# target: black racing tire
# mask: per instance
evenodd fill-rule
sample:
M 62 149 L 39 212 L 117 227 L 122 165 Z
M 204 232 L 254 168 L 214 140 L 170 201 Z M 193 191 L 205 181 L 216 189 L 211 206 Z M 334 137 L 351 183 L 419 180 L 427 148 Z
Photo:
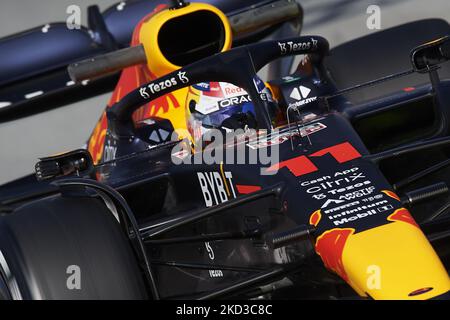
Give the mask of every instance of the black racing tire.
M 70 197 L 56 196 L 24 205 L 6 216 L 0 217 L 0 270 L 12 299 L 48 299 L 52 300 L 79 299 L 87 300 L 94 299 L 144 299 L 148 297 L 144 283 L 144 277 L 130 244 L 117 221 L 101 200 L 88 197 Z M 76 273 L 72 266 L 79 266 L 80 288 L 73 284 L 78 282 L 68 279 Z
M 410 53 L 413 48 L 428 41 L 450 34 L 450 26 L 446 21 L 439 19 L 426 19 L 405 24 L 370 34 L 335 47 L 330 51 L 330 55 L 325 60 L 325 65 L 339 89 L 343 89 L 388 75 L 412 69 L 410 58 Z M 351 94 L 347 95 L 351 102 L 356 103 L 384 96 L 400 90 L 429 82 L 428 74 L 414 74 L 410 75 L 374 86 L 358 90 Z M 450 63 L 445 63 L 439 72 L 441 78 L 450 78 Z

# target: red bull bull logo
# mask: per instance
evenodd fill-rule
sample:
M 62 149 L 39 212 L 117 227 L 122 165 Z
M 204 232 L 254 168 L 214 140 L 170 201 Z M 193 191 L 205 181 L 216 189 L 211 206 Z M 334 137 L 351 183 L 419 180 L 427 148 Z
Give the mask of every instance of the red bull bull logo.
M 352 228 L 335 228 L 327 231 L 317 238 L 315 246 L 316 253 L 321 257 L 324 264 L 326 268 L 333 271 L 337 274 L 343 279 L 348 282 L 349 279 L 345 269 L 342 257 L 345 245 L 348 239 L 356 230 Z
M 316 228 L 319 223 L 322 217 L 321 210 L 319 210 L 321 209 L 317 210 L 310 216 L 310 220 L 309 221 L 310 225 L 314 225 Z

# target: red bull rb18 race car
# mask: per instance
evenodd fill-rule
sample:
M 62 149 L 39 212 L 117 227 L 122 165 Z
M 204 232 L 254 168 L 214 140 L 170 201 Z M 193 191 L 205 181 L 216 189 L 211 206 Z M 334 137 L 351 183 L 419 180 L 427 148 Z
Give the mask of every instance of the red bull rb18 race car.
M 266 1 L 226 15 L 213 4 L 176 2 L 156 5 L 134 26 L 129 47 L 116 44 L 103 52 L 90 53 L 76 61 L 65 61 L 69 71 L 58 69 L 59 75 L 70 76 L 74 87 L 63 89 L 97 94 L 115 84 L 111 99 L 83 149 L 42 158 L 36 165 L 36 174 L 0 186 L 0 297 L 4 299 L 422 299 L 449 299 L 450 176 L 449 89 L 450 27 L 446 21 L 435 19 L 422 20 L 377 32 L 330 49 L 328 40 L 318 35 L 298 35 L 303 13 L 297 1 Z M 35 112 L 18 100 L 2 111 L 6 118 Z M 49 82 L 48 99 L 62 100 L 57 94 L 61 89 Z M 270 63 L 269 81 L 263 81 L 257 72 Z M 289 70 L 295 55 L 302 59 Z M 82 279 L 71 277 L 79 271 Z

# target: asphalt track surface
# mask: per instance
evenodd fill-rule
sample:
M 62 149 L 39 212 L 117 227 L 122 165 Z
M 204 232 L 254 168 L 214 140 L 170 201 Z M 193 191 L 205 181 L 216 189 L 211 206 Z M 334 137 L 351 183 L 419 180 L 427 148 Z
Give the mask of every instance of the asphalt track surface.
M 107 102 L 109 93 L 92 99 L 70 105 L 51 111 L 11 122 L 0 124 L 0 184 L 32 172 L 36 161 L 40 157 L 77 148 L 84 144 Z M 324 36 L 330 41 L 332 47 L 347 41 L 377 31 L 368 29 L 366 23 L 368 16 L 366 12 L 369 5 L 378 5 L 381 10 L 381 28 L 383 29 L 419 19 L 430 18 L 442 18 L 450 21 L 450 0 L 302 0 L 305 13 L 303 34 L 311 34 Z M 2 0 L 0 6 L 0 37 L 5 36 L 50 22 L 65 21 L 67 16 L 66 11 L 67 6 L 74 4 L 80 5 L 84 13 L 86 6 L 97 3 L 102 10 L 119 1 L 115 0 Z M 81 20 L 86 21 L 84 15 Z

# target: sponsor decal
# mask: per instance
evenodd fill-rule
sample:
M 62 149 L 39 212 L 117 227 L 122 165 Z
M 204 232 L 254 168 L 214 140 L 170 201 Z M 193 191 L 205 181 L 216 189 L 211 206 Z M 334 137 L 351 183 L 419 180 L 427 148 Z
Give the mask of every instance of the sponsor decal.
M 141 87 L 139 90 L 141 97 L 145 99 L 149 99 L 152 97 L 151 96 L 148 91 L 150 91 L 152 95 L 157 93 L 178 85 L 179 80 L 182 83 L 188 83 L 189 81 L 188 77 L 186 76 L 186 72 L 182 72 L 180 70 L 177 74 L 178 77 L 178 82 L 176 76 L 168 79 L 163 80 L 156 82 L 152 82 L 145 86 L 146 87 Z
M 172 78 L 154 83 L 154 82 L 149 84 L 145 87 L 140 88 L 140 92 L 142 97 L 146 99 L 150 98 L 150 95 L 146 92 L 147 89 L 153 94 L 167 89 L 178 84 L 174 76 Z
M 304 86 L 300 85 L 298 88 L 294 88 L 290 95 L 290 97 L 296 100 L 299 100 L 306 99 L 311 91 L 312 90 Z
M 222 100 L 218 102 L 218 104 L 220 108 L 224 108 L 250 102 L 251 100 L 250 96 L 248 95 L 242 95 L 240 96 L 233 97 L 231 98 L 227 98 Z
M 322 130 L 328 127 L 321 123 L 314 123 L 307 125 L 303 126 L 297 130 L 287 131 L 276 134 L 271 135 L 266 137 L 258 138 L 258 140 L 251 141 L 246 145 L 253 149 L 265 148 L 270 146 L 277 145 L 281 144 L 287 141 L 291 138 L 297 136 L 305 137 L 306 136 Z
M 361 200 L 363 202 L 370 202 L 381 199 L 384 197 L 383 194 L 375 194 L 377 195 L 367 197 Z
M 193 84 L 193 88 L 194 88 L 201 91 L 209 91 L 210 87 L 210 84 L 207 82 L 201 82 L 203 83 L 198 83 L 194 85 Z
M 150 97 L 150 96 L 146 90 L 148 90 L 144 87 L 141 87 L 139 90 L 141 97 L 145 99 L 149 99 Z
M 206 251 L 210 260 L 213 261 L 214 261 L 215 257 L 215 254 L 210 242 L 205 242 L 205 245 Z M 222 270 L 210 270 L 208 271 L 210 278 L 219 278 L 223 277 L 223 273 Z
M 335 215 L 329 215 L 328 218 L 333 221 L 334 225 L 338 226 L 353 221 L 390 210 L 392 210 L 393 206 L 389 204 L 387 200 L 385 200 L 374 203 L 360 206 L 356 208 L 342 211 Z
M 230 98 L 243 95 L 247 95 L 247 92 L 242 88 L 241 88 L 229 83 L 224 83 L 223 85 L 223 89 L 224 95 L 226 98 Z
M 317 96 L 311 97 L 309 97 L 310 93 L 311 93 L 311 89 L 302 85 L 298 86 L 300 87 L 295 87 L 291 92 L 289 97 L 297 101 L 289 104 L 288 107 L 292 108 L 295 107 L 299 107 L 308 104 L 317 100 Z
M 223 98 L 224 96 L 224 95 L 220 86 L 220 83 L 218 82 L 212 82 L 210 83 L 209 84 L 209 90 L 204 91 L 203 95 L 205 96 L 217 98 Z
M 278 45 L 280 49 L 281 54 L 288 54 L 306 50 L 313 50 L 317 49 L 318 40 L 311 38 L 310 41 L 304 42 L 296 42 L 292 41 L 278 42 Z
M 373 186 L 369 186 L 369 187 L 357 190 L 358 191 L 351 192 L 343 195 L 339 195 L 339 198 L 349 200 L 357 198 L 360 198 L 371 194 L 375 191 L 375 187 Z M 340 190 L 336 190 L 336 192 L 340 192 L 342 189 L 338 189 Z M 335 191 L 329 192 L 333 194 L 334 194 Z
M 223 277 L 223 272 L 220 270 L 209 270 L 209 274 L 211 278 L 214 278 Z
M 189 78 L 186 76 L 186 72 L 181 71 L 180 70 L 177 74 L 178 77 L 183 84 L 185 84 L 189 82 Z
M 368 180 L 361 182 L 343 187 L 341 188 L 329 190 L 328 192 L 334 195 L 340 193 L 351 190 L 355 189 L 368 185 L 372 184 L 373 183 L 369 180 Z M 370 187 L 365 189 L 369 192 L 372 190 L 374 190 L 374 187 Z M 354 192 L 359 192 L 360 190 L 356 191 Z
M 303 99 L 305 100 L 298 101 L 294 103 L 290 103 L 288 106 L 288 107 L 293 108 L 297 108 L 302 106 L 308 104 L 317 100 L 317 97 L 310 97 L 312 98 Z
M 360 204 L 360 201 L 356 201 L 348 203 L 338 206 L 339 207 L 335 207 L 328 209 L 324 209 L 324 213 L 329 214 L 329 213 L 338 212 L 349 208 Z M 326 203 L 328 203 L 330 202 L 328 201 L 333 199 L 328 199 Z M 324 208 L 324 205 L 322 205 L 322 208 Z
M 229 98 L 224 99 L 219 101 L 217 105 L 221 108 L 225 108 L 228 107 L 242 104 L 251 102 L 252 101 L 250 95 L 246 94 L 238 96 L 236 96 Z M 269 95 L 266 93 L 260 93 L 260 96 L 263 101 L 271 101 Z
M 200 186 L 205 203 L 205 207 L 209 207 L 223 203 L 227 201 L 232 198 L 236 198 L 236 192 L 234 187 L 232 173 L 228 171 L 223 172 L 223 174 L 216 172 L 197 172 L 197 176 Z
M 359 174 L 354 174 L 347 177 L 341 178 L 339 179 L 335 179 L 317 184 L 314 185 L 306 189 L 306 193 L 314 193 L 331 189 L 331 190 L 329 192 L 333 194 L 341 192 L 346 190 L 339 191 L 342 189 L 347 189 L 352 186 L 347 186 L 343 187 L 345 184 L 354 182 L 358 179 L 367 179 L 362 173 L 357 173 Z M 360 183 L 353 184 L 356 185 L 368 184 L 372 183 L 368 180 Z M 305 182 L 300 184 L 305 187 Z M 333 188 L 338 188 L 336 189 L 332 189 Z
M 325 214 L 330 222 L 335 226 L 342 226 L 353 221 L 382 213 L 382 214 L 392 212 L 396 207 L 389 202 L 390 198 L 397 199 L 396 195 L 385 190 L 381 193 L 373 194 L 377 191 L 371 180 L 368 179 L 366 174 L 358 167 L 353 167 L 347 169 L 338 171 L 334 173 L 300 181 L 300 187 L 308 194 L 314 199 L 322 201 L 321 210 L 321 214 Z
M 329 206 L 331 204 L 339 204 L 345 202 L 344 200 L 336 199 L 328 199 L 321 207 L 321 208 L 325 208 Z

